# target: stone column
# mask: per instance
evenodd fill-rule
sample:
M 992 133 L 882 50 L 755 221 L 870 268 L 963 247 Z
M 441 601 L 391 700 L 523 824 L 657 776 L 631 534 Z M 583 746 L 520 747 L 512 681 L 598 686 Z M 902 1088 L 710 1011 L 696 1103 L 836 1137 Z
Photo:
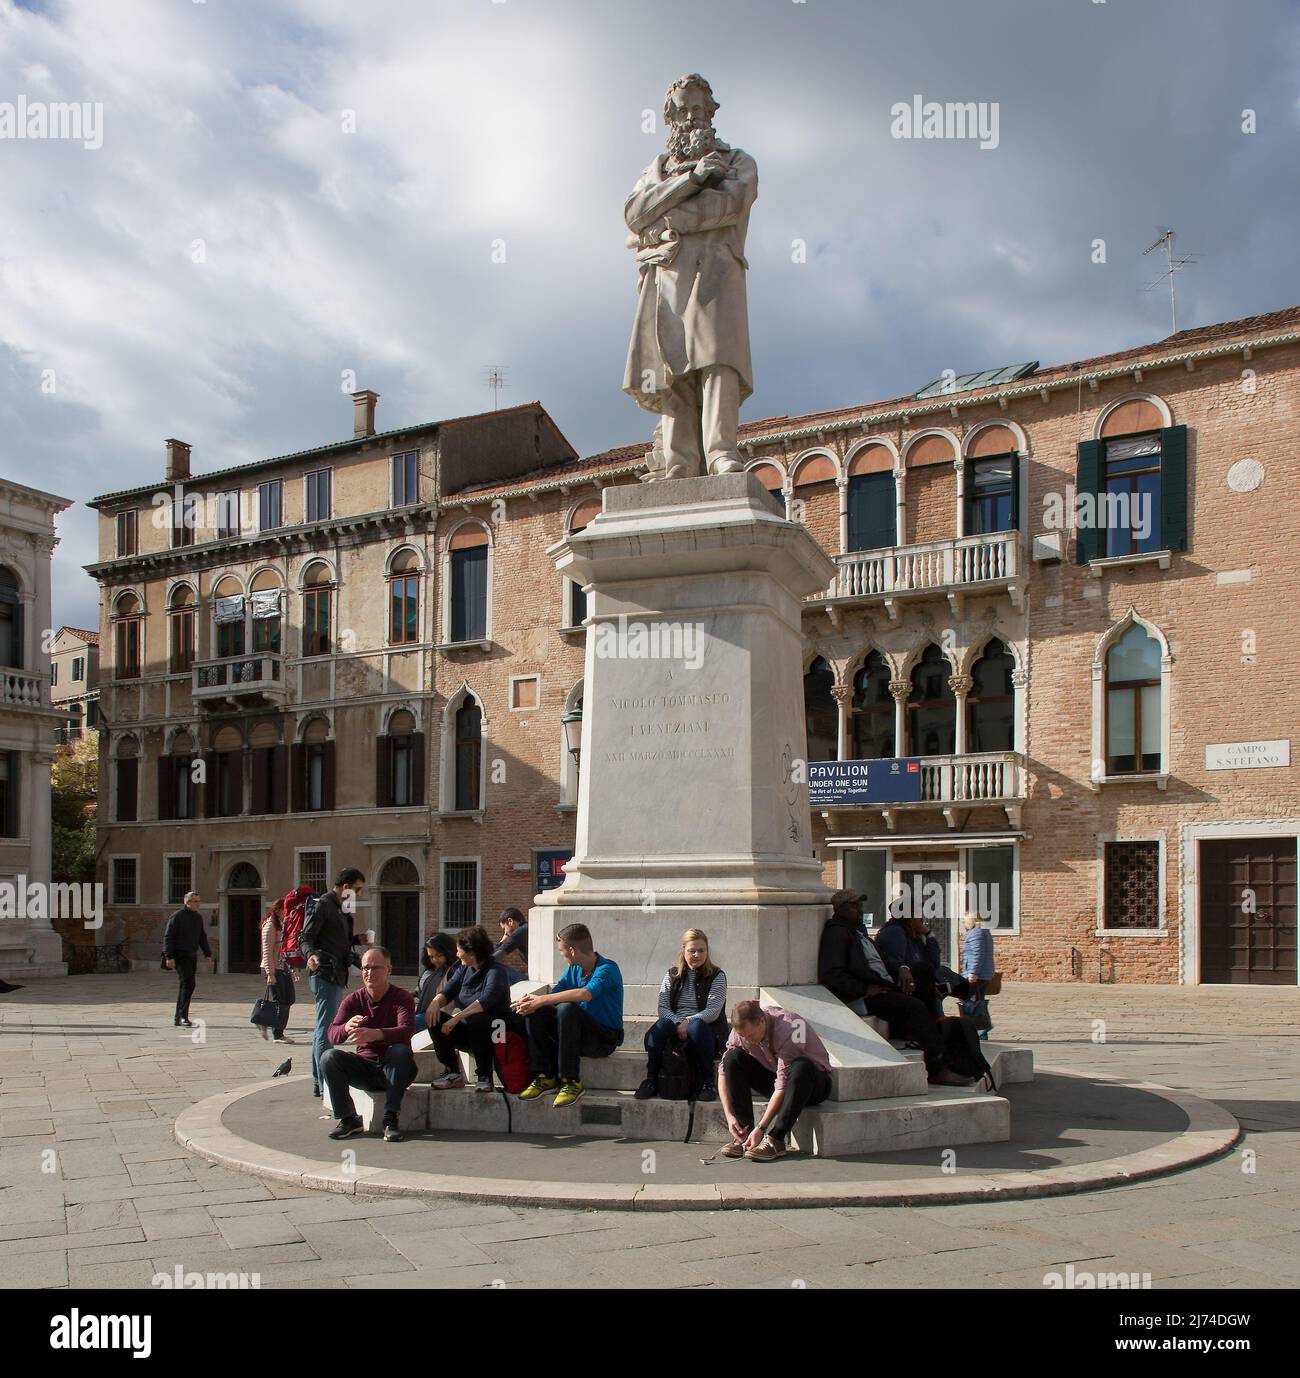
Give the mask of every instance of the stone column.
M 889 681 L 889 689 L 895 700 L 895 744 L 894 753 L 897 758 L 909 754 L 904 748 L 906 740 L 906 706 L 911 687 L 910 680 L 903 679 Z
M 896 497 L 896 512 L 895 516 L 896 532 L 896 544 L 902 547 L 906 542 L 906 470 L 901 464 L 894 470 Z
M 836 478 L 836 485 L 839 508 L 839 538 L 838 553 L 843 554 L 848 550 L 849 521 L 848 504 L 848 478 L 842 475 Z
M 851 748 L 851 706 L 853 691 L 850 685 L 837 683 L 832 688 L 831 692 L 838 708 L 837 719 L 838 726 L 837 737 L 837 759 L 841 761 L 850 759 L 852 755 Z
M 953 466 L 956 476 L 957 510 L 956 514 L 955 529 L 959 538 L 968 534 L 965 530 L 965 479 L 966 467 L 964 459 L 960 456 L 954 460 Z
M 967 753 L 967 716 L 966 709 L 968 696 L 973 683 L 971 675 L 950 675 L 948 683 L 956 698 L 955 745 L 955 754 L 960 755 Z

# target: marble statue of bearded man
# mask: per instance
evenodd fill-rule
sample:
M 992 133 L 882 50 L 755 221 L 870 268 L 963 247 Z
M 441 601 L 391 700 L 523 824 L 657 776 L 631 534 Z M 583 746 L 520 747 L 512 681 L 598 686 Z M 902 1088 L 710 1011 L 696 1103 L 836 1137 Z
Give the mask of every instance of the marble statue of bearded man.
M 743 467 L 737 448 L 738 406 L 753 392 L 747 313 L 744 248 L 749 212 L 757 194 L 757 166 L 749 155 L 718 140 L 712 118 L 719 107 L 705 78 L 693 73 L 676 80 L 667 93 L 664 110 L 669 129 L 667 149 L 645 171 L 625 203 L 625 219 L 640 268 L 639 296 L 622 387 L 644 409 L 662 415 L 655 446 L 663 464 L 646 478 L 688 477 L 736 471 Z

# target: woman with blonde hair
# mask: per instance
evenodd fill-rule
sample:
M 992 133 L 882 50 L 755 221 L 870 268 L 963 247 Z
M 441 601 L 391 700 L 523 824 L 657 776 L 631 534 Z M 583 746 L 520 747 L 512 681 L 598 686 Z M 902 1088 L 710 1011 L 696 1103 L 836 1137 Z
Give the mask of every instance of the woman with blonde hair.
M 283 951 L 283 899 L 276 899 L 261 922 L 261 969 L 267 980 L 268 998 L 273 998 L 283 1011 L 283 1021 L 271 1031 L 260 1025 L 260 1034 L 265 1039 L 270 1037 L 277 1043 L 293 1043 L 284 1034 L 296 996 L 293 986 L 299 980 L 299 971 L 286 967 Z
M 719 1044 L 719 1032 L 726 1020 L 727 977 L 711 960 L 707 936 L 698 929 L 688 929 L 682 936 L 677 962 L 664 976 L 658 999 L 658 1020 L 646 1034 L 645 1045 L 648 1055 L 646 1076 L 635 1094 L 637 1099 L 650 1099 L 657 1095 L 660 1069 L 669 1046 L 678 1043 L 686 1045 L 692 1070 L 692 1087 L 696 1100 L 716 1101 L 714 1063 Z

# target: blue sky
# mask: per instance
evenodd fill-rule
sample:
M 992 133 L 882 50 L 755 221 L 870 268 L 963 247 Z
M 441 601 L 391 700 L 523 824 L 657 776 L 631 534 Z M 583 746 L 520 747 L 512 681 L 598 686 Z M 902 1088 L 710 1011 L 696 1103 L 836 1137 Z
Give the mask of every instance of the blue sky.
M 103 146 L 0 138 L 0 473 L 71 497 L 55 562 L 55 620 L 96 626 L 96 588 L 79 567 L 96 555 L 88 496 L 161 477 L 165 437 L 190 440 L 197 472 L 347 437 L 352 423 L 343 370 L 380 394 L 380 428 L 490 407 L 487 367 L 506 369 L 503 405 L 539 397 L 583 454 L 648 437 L 649 421 L 619 390 L 637 279 L 621 221 L 622 198 L 664 141 L 659 112 L 667 83 L 697 69 L 714 83 L 720 136 L 756 157 L 761 181 L 747 248 L 756 391 L 743 416 L 790 414 L 912 392 L 940 375 L 1036 358 L 1048 364 L 1156 339 L 1170 332 L 1167 292 L 1142 290 L 1162 266 L 1141 252 L 1166 224 L 1200 260 L 1180 276 L 1180 326 L 1195 325 L 1300 304 L 1297 167 L 1300 22 L 1290 0 L 1106 0 L 694 0 L 635 5 L 626 0 L 205 0 L 0 0 L 0 100 L 102 102 Z M 997 102 L 998 145 L 891 138 L 891 106 L 919 94 L 927 100 Z M 1093 263 L 1093 240 L 1106 240 L 1106 263 Z

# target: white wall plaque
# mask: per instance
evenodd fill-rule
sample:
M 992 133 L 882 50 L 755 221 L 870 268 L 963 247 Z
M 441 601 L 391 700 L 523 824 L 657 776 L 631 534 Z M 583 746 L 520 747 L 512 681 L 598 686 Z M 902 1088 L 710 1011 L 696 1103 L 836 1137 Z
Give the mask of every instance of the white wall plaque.
M 1240 769 L 1286 767 L 1290 765 L 1290 740 L 1283 740 L 1245 742 L 1218 744 L 1207 744 L 1205 748 L 1205 769 L 1210 770 L 1235 770 Z

